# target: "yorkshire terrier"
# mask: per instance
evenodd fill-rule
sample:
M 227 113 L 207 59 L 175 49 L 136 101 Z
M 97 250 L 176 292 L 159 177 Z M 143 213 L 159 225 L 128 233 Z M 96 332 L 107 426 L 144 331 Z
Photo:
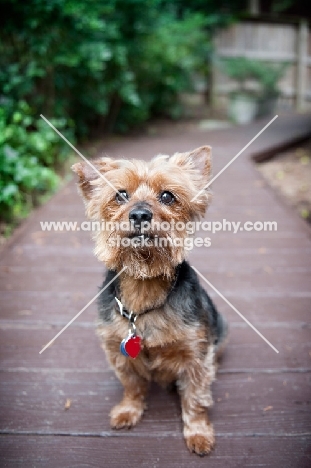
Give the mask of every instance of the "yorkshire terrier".
M 116 160 L 105 157 L 92 162 L 96 172 L 86 163 L 77 163 L 72 167 L 79 177 L 78 187 L 85 203 L 87 218 L 105 225 L 95 232 L 95 255 L 106 264 L 108 271 L 99 300 L 100 334 L 107 357 L 124 389 L 123 400 L 110 411 L 111 426 L 116 429 L 135 426 L 141 418 L 146 407 L 145 400 L 149 383 L 155 381 L 165 386 L 175 384 L 181 398 L 183 433 L 189 450 L 203 456 L 211 451 L 215 443 L 213 427 L 208 418 L 206 408 L 212 405 L 211 384 L 215 378 L 217 357 L 221 352 L 227 332 L 226 323 L 199 282 L 196 274 L 185 259 L 186 255 L 185 242 L 189 235 L 186 225 L 203 216 L 210 202 L 211 196 L 209 190 L 204 189 L 208 183 L 211 171 L 211 147 L 204 146 L 190 152 L 177 153 L 172 156 L 158 155 L 148 163 L 138 160 Z

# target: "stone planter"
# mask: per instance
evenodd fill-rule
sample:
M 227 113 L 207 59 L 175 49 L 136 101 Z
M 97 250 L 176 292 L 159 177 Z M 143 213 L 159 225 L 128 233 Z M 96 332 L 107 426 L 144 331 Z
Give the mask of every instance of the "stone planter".
M 245 94 L 233 94 L 230 98 L 228 110 L 228 114 L 229 118 L 235 122 L 235 123 L 244 124 L 251 122 L 256 116 L 258 111 L 258 104 L 256 96 Z

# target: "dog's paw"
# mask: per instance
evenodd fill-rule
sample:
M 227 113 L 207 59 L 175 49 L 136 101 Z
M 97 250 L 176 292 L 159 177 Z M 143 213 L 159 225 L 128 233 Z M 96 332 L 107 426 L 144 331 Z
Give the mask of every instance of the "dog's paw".
M 125 404 L 121 403 L 117 405 L 111 410 L 110 415 L 110 424 L 113 429 L 130 428 L 138 423 L 142 416 L 144 409 L 143 405 L 133 405 Z
M 215 439 L 213 434 L 206 436 L 208 435 L 200 434 L 195 434 L 189 436 L 185 438 L 187 446 L 190 452 L 194 452 L 200 456 L 204 456 L 209 454 L 214 447 L 215 443 Z

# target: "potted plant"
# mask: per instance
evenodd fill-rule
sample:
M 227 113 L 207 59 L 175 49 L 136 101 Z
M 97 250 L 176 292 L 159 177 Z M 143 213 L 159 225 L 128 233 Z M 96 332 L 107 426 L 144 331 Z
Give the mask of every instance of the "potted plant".
M 276 108 L 278 98 L 280 94 L 280 90 L 278 84 L 280 80 L 284 74 L 288 66 L 288 62 L 283 62 L 278 64 L 274 64 L 256 61 L 254 64 L 254 75 L 258 82 L 260 87 L 260 94 L 258 98 L 258 108 L 257 115 L 260 116 L 270 115 L 274 113 Z
M 237 83 L 237 88 L 230 93 L 228 112 L 230 118 L 237 123 L 247 123 L 253 120 L 257 116 L 261 116 L 271 114 L 276 106 L 277 99 L 280 93 L 278 86 L 279 81 L 283 75 L 288 63 L 272 64 L 257 60 L 240 57 L 224 59 L 221 62 L 221 69 L 228 77 Z
M 253 61 L 243 57 L 223 59 L 220 63 L 220 68 L 231 80 L 235 81 L 237 85 L 235 89 L 229 93 L 229 98 L 228 115 L 230 119 L 237 123 L 243 124 L 252 121 L 256 116 L 258 109 L 258 92 L 254 86 L 254 82 Z

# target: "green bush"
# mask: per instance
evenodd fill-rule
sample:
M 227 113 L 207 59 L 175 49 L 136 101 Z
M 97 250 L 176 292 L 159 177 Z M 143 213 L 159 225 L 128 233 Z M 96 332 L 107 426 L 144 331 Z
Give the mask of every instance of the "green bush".
M 274 63 L 268 63 L 261 60 L 251 59 L 243 57 L 222 59 L 220 62 L 220 67 L 227 76 L 238 83 L 240 92 L 248 92 L 247 83 L 249 81 L 253 81 L 257 83 L 259 87 L 257 91 L 258 97 L 277 97 L 279 93 L 278 83 L 284 74 L 288 66 L 288 62 L 284 62 L 276 64 Z
M 139 60 L 131 60 L 132 88 L 121 94 L 122 105 L 117 123 L 117 128 L 126 128 L 132 122 L 140 122 L 146 120 L 152 116 L 166 116 L 174 118 L 179 116 L 180 112 L 178 97 L 180 92 L 191 89 L 192 83 L 192 74 L 197 71 L 205 71 L 209 46 L 204 29 L 206 21 L 200 14 L 187 15 L 181 20 L 177 20 L 171 15 L 167 15 L 158 20 L 158 26 L 145 39 L 136 54 L 140 56 Z
M 62 163 L 68 154 L 68 148 L 60 144 L 59 139 L 52 129 L 41 120 L 35 118 L 31 109 L 24 101 L 18 102 L 16 109 L 12 111 L 12 102 L 3 100 L 0 110 L 0 208 L 1 218 L 6 221 L 11 221 L 24 217 L 33 206 L 37 204 L 45 193 L 55 190 L 58 185 L 59 179 L 53 169 Z M 68 123 L 54 120 L 53 124 L 61 128 Z
M 6 0 L 5 21 L 1 24 L 0 65 L 0 94 L 27 101 L 38 114 L 42 113 L 48 117 L 67 118 L 74 120 L 78 137 L 88 136 L 91 130 L 108 131 L 119 129 L 124 130 L 156 114 L 174 115 L 178 92 L 188 87 L 190 75 L 207 62 L 208 36 L 204 30 L 207 20 L 202 13 L 185 12 L 181 18 L 172 6 L 174 2 L 164 8 L 162 0 L 108 0 L 102 3 L 95 0 L 30 0 L 24 2 Z

